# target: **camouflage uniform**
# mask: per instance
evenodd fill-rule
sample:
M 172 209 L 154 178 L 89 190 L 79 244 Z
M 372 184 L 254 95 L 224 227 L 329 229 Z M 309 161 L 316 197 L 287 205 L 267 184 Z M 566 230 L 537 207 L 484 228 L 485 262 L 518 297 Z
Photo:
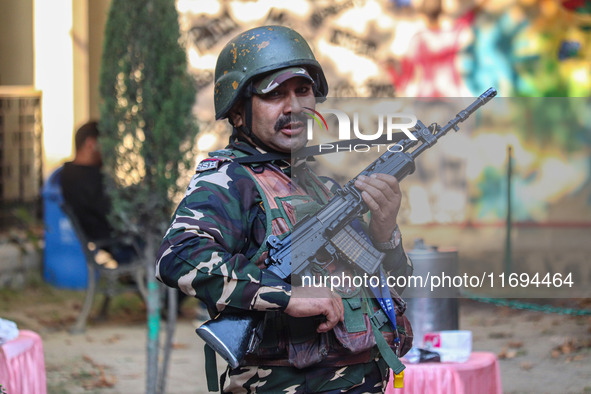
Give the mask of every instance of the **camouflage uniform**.
M 212 316 L 222 311 L 251 310 L 271 313 L 269 320 L 278 321 L 287 316 L 282 311 L 286 308 L 290 298 L 290 285 L 267 271 L 261 270 L 253 260 L 267 236 L 266 213 L 263 208 L 263 200 L 247 167 L 232 161 L 227 156 L 229 151 L 211 153 L 212 159 L 207 159 L 199 165 L 199 171 L 193 176 L 184 198 L 177 209 L 169 229 L 165 235 L 157 258 L 157 276 L 163 282 L 205 302 Z M 290 366 L 276 365 L 261 365 L 260 360 L 256 360 L 250 365 L 227 371 L 222 379 L 224 392 L 342 392 L 350 389 L 354 392 L 382 392 L 388 375 L 388 367 L 380 357 L 378 351 L 374 348 L 371 361 L 344 366 L 313 366 L 301 369 Z M 291 177 L 292 167 L 283 162 L 279 162 L 283 172 Z M 318 205 L 326 203 L 327 198 L 311 192 Z M 386 262 L 386 266 L 405 269 L 398 260 Z M 337 184 L 327 179 L 322 179 L 328 189 L 336 190 Z M 299 176 L 300 185 L 311 184 L 310 180 L 303 179 Z M 317 180 L 309 171 L 298 171 L 298 174 L 307 174 Z M 267 349 L 279 347 L 272 343 Z
M 255 149 L 234 139 L 226 151 L 214 152 L 199 165 L 165 235 L 157 257 L 157 278 L 163 282 L 201 300 L 207 305 L 211 316 L 223 313 L 251 311 L 263 315 L 265 323 L 261 342 L 254 354 L 247 355 L 242 366 L 232 370 L 228 368 L 222 379 L 222 392 L 251 392 L 290 393 L 319 392 L 382 392 L 389 370 L 375 344 L 390 352 L 385 339 L 395 337 L 382 318 L 379 330 L 384 331 L 382 339 L 371 315 L 376 317 L 377 302 L 358 292 L 343 298 L 345 323 L 339 322 L 329 333 L 317 334 L 317 318 L 294 318 L 284 313 L 291 296 L 291 285 L 263 267 L 264 245 L 268 235 L 285 233 L 296 220 L 289 198 L 279 201 L 273 196 L 273 206 L 269 196 L 281 189 L 283 193 L 292 180 L 298 184 L 299 201 L 317 209 L 327 202 L 337 185 L 329 180 L 316 177 L 304 164 L 292 167 L 284 161 L 262 164 L 243 165 L 232 160 L 233 155 L 242 156 Z M 318 101 L 326 97 L 329 88 L 323 71 L 305 40 L 300 34 L 284 26 L 262 26 L 237 35 L 222 50 L 216 63 L 214 93 L 215 119 L 228 118 L 230 110 L 239 104 L 244 112 L 244 122 L 236 132 L 249 137 L 260 149 L 266 146 L 252 130 L 252 94 L 267 94 L 288 79 L 296 77 L 309 79 Z M 406 273 L 406 259 L 401 246 L 386 254 L 383 266 L 394 274 Z M 270 183 L 261 185 L 267 175 Z
M 224 385 L 222 392 L 292 393 L 376 393 L 383 393 L 388 379 L 388 368 L 385 362 L 379 358 L 375 361 L 368 363 L 335 368 L 324 367 L 320 368 L 297 369 L 292 367 L 264 367 L 252 366 L 240 367 L 234 370 L 229 370 L 227 373 L 233 383 Z

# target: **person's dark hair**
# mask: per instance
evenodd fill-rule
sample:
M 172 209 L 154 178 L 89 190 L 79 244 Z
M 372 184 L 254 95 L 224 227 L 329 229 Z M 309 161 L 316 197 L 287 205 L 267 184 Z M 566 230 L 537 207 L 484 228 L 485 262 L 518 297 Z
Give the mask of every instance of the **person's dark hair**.
M 81 126 L 76 132 L 75 137 L 75 147 L 76 151 L 80 150 L 83 145 L 87 139 L 91 137 L 94 138 L 98 138 L 99 132 L 98 125 L 98 121 L 90 121 Z

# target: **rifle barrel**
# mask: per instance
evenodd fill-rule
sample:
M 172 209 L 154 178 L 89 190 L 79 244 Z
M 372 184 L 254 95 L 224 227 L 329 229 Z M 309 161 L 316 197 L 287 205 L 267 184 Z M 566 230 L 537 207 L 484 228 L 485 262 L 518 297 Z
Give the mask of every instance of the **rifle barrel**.
M 445 126 L 436 136 L 438 138 L 446 133 L 451 129 L 456 127 L 459 123 L 464 121 L 473 113 L 497 95 L 497 91 L 495 88 L 491 87 L 481 95 L 473 102 L 467 107 L 463 110 L 458 113 L 456 117 Z
M 464 121 L 473 113 L 497 95 L 497 91 L 495 88 L 491 87 L 470 104 L 469 106 L 459 112 L 454 119 L 450 120 L 446 125 L 438 130 L 434 136 L 436 140 L 437 140 L 453 129 L 457 131 L 458 129 L 458 124 Z M 414 159 L 430 147 L 430 144 L 423 143 L 409 154 Z

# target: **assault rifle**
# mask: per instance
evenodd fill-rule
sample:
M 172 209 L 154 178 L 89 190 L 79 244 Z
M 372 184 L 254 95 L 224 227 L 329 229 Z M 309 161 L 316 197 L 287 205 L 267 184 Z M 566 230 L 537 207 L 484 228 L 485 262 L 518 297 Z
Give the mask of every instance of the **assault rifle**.
M 427 128 L 419 119 L 412 132 L 416 140 L 408 138 L 397 143 L 402 146 L 402 150 L 398 152 L 387 151 L 339 190 L 333 198 L 315 215 L 306 217 L 298 222 L 291 233 L 282 239 L 270 235 L 266 241 L 269 251 L 266 261 L 267 269 L 287 281 L 291 281 L 291 275 L 302 275 L 316 260 L 318 254 L 323 252 L 333 258 L 347 261 L 370 275 L 376 272 L 384 257 L 384 253 L 378 250 L 350 225 L 354 220 L 368 211 L 359 191 L 354 185 L 355 181 L 360 175 L 369 176 L 374 173 L 383 173 L 393 175 L 400 181 L 415 170 L 414 160 L 423 152 L 434 145 L 439 139 L 451 130 L 459 131 L 458 124 L 464 121 L 474 112 L 493 98 L 498 92 L 491 87 L 443 127 L 433 124 Z M 244 314 L 220 314 L 197 329 L 197 334 L 235 369 L 246 355 L 253 352 L 260 343 L 263 319 L 261 314 L 249 312 Z M 420 143 L 411 153 L 407 151 Z

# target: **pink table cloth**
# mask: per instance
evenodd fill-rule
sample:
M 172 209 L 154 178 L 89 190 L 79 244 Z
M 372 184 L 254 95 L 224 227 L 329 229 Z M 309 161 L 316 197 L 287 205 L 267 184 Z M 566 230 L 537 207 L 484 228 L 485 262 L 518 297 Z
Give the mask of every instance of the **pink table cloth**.
M 431 363 L 415 364 L 405 363 L 404 387 L 400 389 L 393 389 L 392 376 L 386 390 L 386 394 L 469 394 L 473 393 L 486 394 L 502 394 L 502 388 L 498 361 L 495 354 L 487 352 L 473 352 L 468 361 L 461 363 Z
M 42 340 L 38 334 L 32 331 L 24 330 L 20 330 L 18 337 L 0 346 L 0 381 L 7 394 L 46 394 L 47 390 L 46 383 L 46 375 Z

